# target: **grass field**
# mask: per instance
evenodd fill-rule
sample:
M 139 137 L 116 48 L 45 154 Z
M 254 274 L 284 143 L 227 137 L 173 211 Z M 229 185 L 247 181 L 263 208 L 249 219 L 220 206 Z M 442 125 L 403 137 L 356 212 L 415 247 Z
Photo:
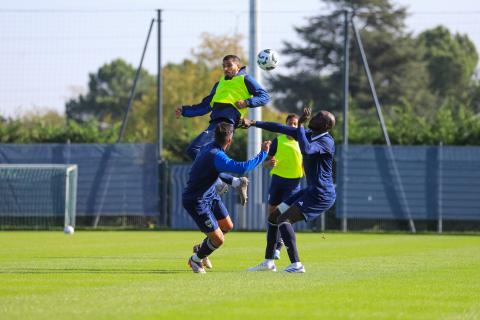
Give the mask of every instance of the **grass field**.
M 249 233 L 235 232 L 228 235 L 224 246 L 212 256 L 214 270 L 204 275 L 193 274 L 187 267 L 187 261 L 193 244 L 203 238 L 199 232 L 79 232 L 69 237 L 59 232 L 0 232 L 0 319 L 259 319 L 480 319 L 480 236 L 381 234 L 327 234 L 324 240 L 320 234 L 304 233 L 298 235 L 300 256 L 306 267 L 306 274 L 263 273 L 245 273 L 245 269 L 261 261 L 263 257 L 265 237 L 264 233 Z M 280 270 L 288 264 L 286 253 L 282 251 L 283 256 L 277 265 Z

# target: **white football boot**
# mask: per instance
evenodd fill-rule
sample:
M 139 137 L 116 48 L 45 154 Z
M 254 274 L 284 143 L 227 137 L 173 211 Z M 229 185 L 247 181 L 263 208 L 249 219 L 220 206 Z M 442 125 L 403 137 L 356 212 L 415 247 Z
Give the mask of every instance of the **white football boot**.
M 194 273 L 202 273 L 202 274 L 206 273 L 206 272 L 203 266 L 202 262 L 197 262 L 192 259 L 192 257 L 189 258 L 188 264 Z
M 275 263 L 272 261 L 274 260 L 266 260 L 256 266 L 247 269 L 247 272 L 268 271 L 274 272 L 278 271 L 276 269 Z
M 208 256 L 202 259 L 202 263 L 205 268 L 212 269 L 213 267 L 213 266 L 211 262 L 208 257 Z M 197 253 L 200 248 L 200 245 L 195 245 L 193 248 L 193 252 L 196 253 Z
M 249 181 L 246 177 L 240 177 L 240 184 L 236 189 L 239 195 L 240 200 L 240 204 L 243 206 L 245 206 L 247 202 L 248 197 L 247 194 L 247 189 Z
M 305 267 L 300 263 L 302 262 L 295 262 L 286 267 L 283 271 L 283 272 L 292 273 L 304 273 L 306 272 Z

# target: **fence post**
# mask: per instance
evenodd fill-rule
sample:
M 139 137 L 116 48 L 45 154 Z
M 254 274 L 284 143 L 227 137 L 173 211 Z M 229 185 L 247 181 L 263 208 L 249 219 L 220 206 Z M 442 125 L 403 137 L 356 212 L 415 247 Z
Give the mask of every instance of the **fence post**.
M 160 183 L 161 187 L 160 193 L 161 193 L 160 197 L 161 197 L 160 209 L 162 220 L 161 224 L 164 228 L 170 226 L 170 210 L 169 206 L 170 200 L 169 194 L 170 195 L 169 191 L 170 174 L 168 162 L 164 160 L 162 160 L 159 166 L 161 171 L 160 176 L 161 178 Z
M 341 156 L 340 160 L 342 161 L 342 178 L 341 176 L 342 182 L 342 195 L 341 199 L 342 203 L 342 219 L 341 224 L 342 232 L 347 232 L 348 230 L 347 206 L 348 205 L 347 198 L 347 194 L 348 190 L 347 186 L 348 182 L 348 144 L 344 144 L 342 149 Z
M 342 165 L 343 171 L 342 184 L 343 188 L 342 193 L 342 206 L 343 210 L 342 219 L 342 231 L 345 232 L 347 231 L 347 202 L 346 198 L 347 188 L 347 163 L 345 155 L 348 148 L 348 104 L 349 82 L 349 11 L 345 9 L 344 14 L 344 27 L 343 70 L 343 104 L 344 108 L 343 113 L 343 140 Z M 324 227 L 325 219 L 323 214 L 322 216 L 322 231 L 324 231 Z
M 442 195 L 443 191 L 443 142 L 440 142 L 438 148 L 439 148 L 438 155 L 438 159 L 439 163 L 438 168 L 438 197 L 437 195 L 438 201 L 438 222 L 437 229 L 438 233 L 442 233 L 443 231 L 443 207 L 442 209 L 443 203 Z
M 163 157 L 163 94 L 162 53 L 162 47 L 161 43 L 162 37 L 162 10 L 157 8 L 157 84 L 157 135 L 157 153 L 159 182 L 159 206 L 160 224 L 164 227 L 168 226 L 168 196 L 167 192 L 168 180 L 168 164 Z

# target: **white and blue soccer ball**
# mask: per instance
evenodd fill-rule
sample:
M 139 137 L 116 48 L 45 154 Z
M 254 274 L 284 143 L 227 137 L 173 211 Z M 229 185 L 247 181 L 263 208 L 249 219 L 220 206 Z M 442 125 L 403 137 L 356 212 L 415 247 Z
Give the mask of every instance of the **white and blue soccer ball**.
M 65 225 L 64 232 L 64 233 L 68 235 L 72 235 L 74 232 L 74 228 L 72 226 L 68 225 L 66 227 Z
M 271 49 L 264 49 L 257 54 L 257 63 L 260 68 L 264 70 L 269 71 L 275 69 L 279 62 L 279 56 L 277 52 Z

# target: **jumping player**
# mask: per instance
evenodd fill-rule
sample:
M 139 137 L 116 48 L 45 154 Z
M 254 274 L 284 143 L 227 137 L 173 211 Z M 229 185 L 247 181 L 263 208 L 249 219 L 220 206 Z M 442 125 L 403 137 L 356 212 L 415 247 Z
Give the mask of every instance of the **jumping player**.
M 252 77 L 246 73 L 246 68 L 241 66 L 241 62 L 239 57 L 235 55 L 228 55 L 223 58 L 222 64 L 224 74 L 220 79 L 213 87 L 209 95 L 202 100 L 199 104 L 188 106 L 186 105 L 176 108 L 176 117 L 195 117 L 204 115 L 210 113 L 210 126 L 195 138 L 187 148 L 187 154 L 194 160 L 201 147 L 213 141 L 215 128 L 218 122 L 226 122 L 236 126 L 239 124 L 240 119 L 246 116 L 249 108 L 253 108 L 262 106 L 268 103 L 270 98 L 266 90 Z M 239 192 L 241 205 L 245 205 L 247 198 L 247 185 L 248 181 L 245 177 L 237 178 L 227 174 L 222 174 L 217 184 L 217 191 L 220 195 L 229 188 L 225 183 L 237 188 Z

